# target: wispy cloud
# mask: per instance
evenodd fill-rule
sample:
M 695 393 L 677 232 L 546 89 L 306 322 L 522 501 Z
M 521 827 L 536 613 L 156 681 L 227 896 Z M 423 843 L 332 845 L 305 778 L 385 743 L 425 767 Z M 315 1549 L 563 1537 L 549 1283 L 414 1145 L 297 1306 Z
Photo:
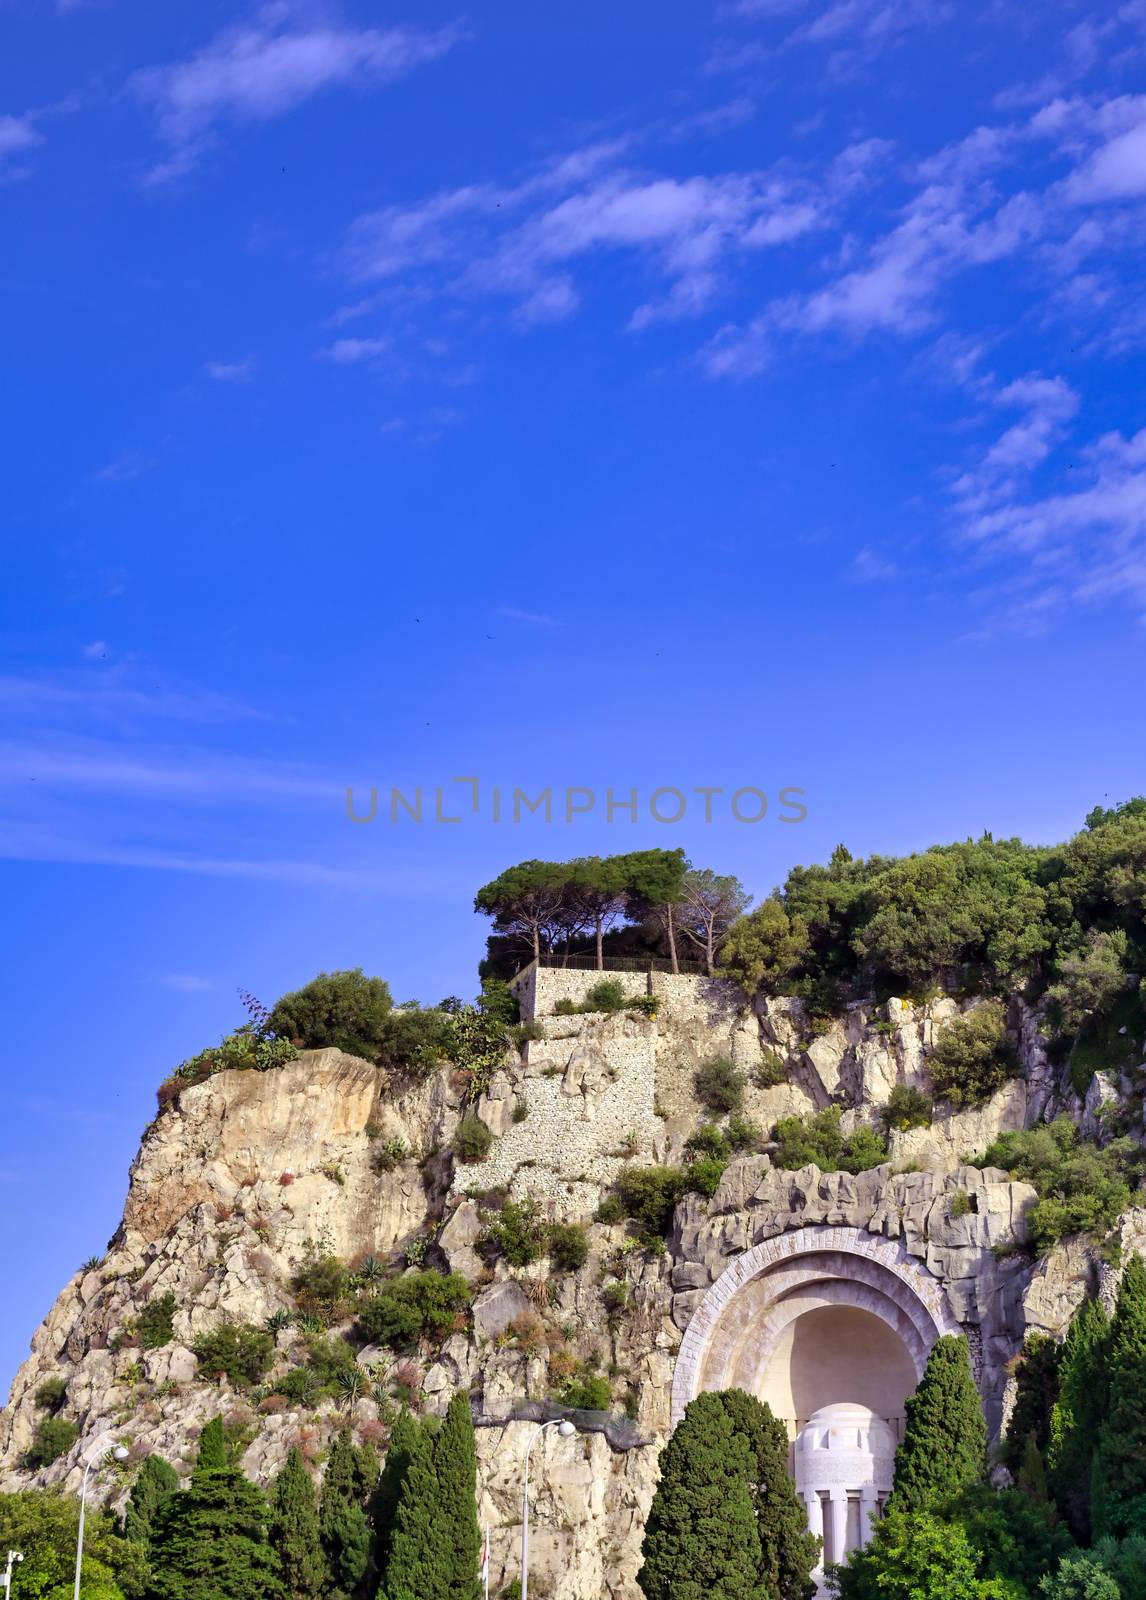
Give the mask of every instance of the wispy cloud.
M 133 447 L 125 450 L 97 471 L 96 477 L 101 481 L 109 483 L 122 483 L 136 480 L 155 465 L 154 460 L 138 449 Z
M 511 621 L 537 627 L 552 627 L 557 625 L 557 619 L 546 613 L 531 611 L 509 606 L 498 606 L 497 615 Z
M 238 361 L 230 361 L 212 360 L 205 363 L 204 371 L 214 381 L 220 383 L 246 383 L 254 376 L 255 362 L 253 357 L 248 356 Z
M 159 974 L 158 982 L 164 987 L 180 993 L 196 993 L 209 991 L 215 987 L 212 980 L 193 974 L 179 973 Z
M 10 728 L 15 718 L 28 717 L 37 727 L 64 722 L 78 728 L 97 722 L 132 725 L 147 721 L 162 723 L 174 721 L 207 722 L 280 721 L 281 718 L 214 691 L 164 687 L 139 688 L 123 673 L 85 671 L 42 678 L 0 676 L 0 706 Z M 102 640 L 83 647 L 82 655 L 89 660 L 100 660 L 107 647 Z
M 355 283 L 417 281 L 421 291 L 462 302 L 491 297 L 507 301 L 516 326 L 527 328 L 568 318 L 580 307 L 583 291 L 577 280 L 577 268 L 607 254 L 630 257 L 662 283 L 662 292 L 636 301 L 628 321 L 632 330 L 701 313 L 726 289 L 737 263 L 799 239 L 823 225 L 826 201 L 818 186 L 775 173 L 757 172 L 670 177 L 626 165 L 624 143 L 588 145 L 514 185 L 473 184 L 438 193 L 412 205 L 387 207 L 360 217 L 350 230 L 342 258 L 348 277 Z
M 432 31 L 412 26 L 358 29 L 333 22 L 313 21 L 295 6 L 278 0 L 261 8 L 252 22 L 227 28 L 203 49 L 187 60 L 138 72 L 132 82 L 137 96 L 155 111 L 160 131 L 172 153 L 150 172 L 151 182 L 163 182 L 182 175 L 195 165 L 220 124 L 263 122 L 287 114 L 317 94 L 338 87 L 369 87 L 387 84 L 444 55 L 461 37 L 457 27 Z
M 348 337 L 339 339 L 318 352 L 320 358 L 338 365 L 374 364 L 392 351 L 392 343 L 390 339 L 383 337 L 367 337 L 361 338 Z
M 0 171 L 15 157 L 42 143 L 42 136 L 36 127 L 34 113 L 19 116 L 11 115 L 0 115 Z

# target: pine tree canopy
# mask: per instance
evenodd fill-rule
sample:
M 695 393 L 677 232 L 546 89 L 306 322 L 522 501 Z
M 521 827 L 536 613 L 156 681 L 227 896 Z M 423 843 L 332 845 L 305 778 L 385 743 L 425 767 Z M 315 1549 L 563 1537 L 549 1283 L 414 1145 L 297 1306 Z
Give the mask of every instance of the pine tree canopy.
M 925 1511 L 981 1478 L 986 1467 L 986 1425 L 980 1398 L 972 1376 L 967 1343 L 961 1336 L 945 1335 L 933 1347 L 918 1389 L 907 1399 L 905 1436 L 897 1452 L 894 1486 L 889 1504 L 902 1512 Z
M 156 1600 L 282 1600 L 277 1558 L 267 1538 L 267 1505 L 261 1493 L 230 1460 L 221 1420 L 216 1418 L 203 1429 L 197 1460 L 188 1489 L 169 1498 L 156 1514 L 151 1544 L 151 1591 Z
M 648 1600 L 769 1600 L 767 1587 L 761 1582 L 762 1555 L 751 1486 L 757 1463 L 746 1439 L 733 1425 L 722 1395 L 709 1393 L 693 1399 L 661 1455 L 659 1482 L 646 1525 L 638 1583 Z M 409 1600 L 395 1595 L 387 1600 Z
M 369 1511 L 374 1533 L 374 1568 L 379 1573 L 384 1575 L 388 1561 L 401 1488 L 417 1445 L 420 1425 L 404 1407 L 394 1422 L 383 1468 L 370 1503 Z
M 140 1467 L 131 1490 L 123 1519 L 123 1537 L 146 1547 L 150 1542 L 156 1515 L 179 1488 L 179 1477 L 174 1468 L 161 1456 L 153 1454 L 145 1458 Z
M 391 1542 L 389 1559 L 379 1594 L 382 1600 L 449 1600 L 450 1568 L 438 1538 L 439 1528 L 437 1516 L 438 1488 L 433 1445 L 425 1430 L 419 1427 L 412 1443 L 409 1462 L 401 1486 Z

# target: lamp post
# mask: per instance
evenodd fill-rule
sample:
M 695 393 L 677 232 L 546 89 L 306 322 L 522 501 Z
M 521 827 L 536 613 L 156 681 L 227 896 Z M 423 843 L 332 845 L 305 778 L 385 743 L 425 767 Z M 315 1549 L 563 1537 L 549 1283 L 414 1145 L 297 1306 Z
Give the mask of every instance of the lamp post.
M 573 1435 L 576 1431 L 575 1425 L 567 1418 L 553 1420 L 539 1426 L 531 1435 L 526 1448 L 524 1464 L 523 1512 L 521 1554 L 521 1600 L 527 1600 L 528 1594 L 529 1522 L 529 1460 L 533 1443 L 549 1428 L 556 1427 L 560 1437 L 567 1438 Z
M 10 1600 L 13 1563 L 24 1561 L 24 1553 L 10 1549 L 7 1553 L 7 1558 L 3 1581 L 5 1600 Z
M 82 1561 L 86 1506 L 86 1496 L 89 1473 L 99 1454 L 95 1446 L 101 1445 L 108 1435 L 104 1434 L 95 1441 L 84 1467 L 81 1489 L 74 1585 L 74 1600 L 80 1600 Z M 113 1459 L 120 1462 L 127 1459 L 129 1451 L 121 1445 L 117 1445 L 110 1452 Z

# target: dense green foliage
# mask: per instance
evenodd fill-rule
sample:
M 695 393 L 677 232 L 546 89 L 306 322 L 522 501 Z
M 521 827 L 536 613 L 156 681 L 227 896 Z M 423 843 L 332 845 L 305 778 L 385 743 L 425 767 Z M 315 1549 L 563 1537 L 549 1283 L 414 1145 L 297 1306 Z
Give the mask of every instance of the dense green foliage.
M 819 1557 L 820 1541 L 808 1532 L 806 1508 L 798 1497 L 788 1470 L 789 1443 L 785 1429 L 766 1404 L 741 1390 L 733 1389 L 720 1393 L 721 1402 L 736 1434 L 744 1438 L 752 1454 L 749 1481 L 761 1551 L 760 1581 L 770 1600 L 810 1600 L 815 1587 L 810 1575 Z
M 9 1549 L 21 1551 L 25 1559 L 15 1570 L 12 1591 L 15 1600 L 70 1600 L 74 1575 L 79 1509 L 78 1499 L 54 1489 L 0 1494 L 0 1563 Z M 120 1600 L 140 1594 L 145 1565 L 138 1546 L 121 1538 L 112 1519 L 89 1501 L 86 1518 L 81 1594 L 84 1600 Z
M 431 1270 L 408 1272 L 384 1286 L 379 1294 L 366 1300 L 360 1308 L 359 1321 L 364 1334 L 370 1340 L 401 1349 L 413 1348 L 421 1339 L 440 1340 L 460 1325 L 464 1327 L 470 1299 L 469 1285 L 461 1274 L 443 1275 Z
M 646 1249 L 661 1250 L 670 1226 L 676 1204 L 686 1193 L 695 1192 L 711 1197 L 725 1168 L 725 1156 L 703 1155 L 682 1167 L 656 1166 L 622 1168 L 614 1181 L 614 1195 L 619 1203 L 620 1214 L 632 1220 L 636 1237 Z
M 927 1510 L 981 1479 L 986 1467 L 986 1426 L 980 1399 L 972 1374 L 967 1344 L 963 1338 L 947 1335 L 940 1338 L 931 1351 L 920 1385 L 906 1401 L 906 1422 L 903 1441 L 897 1453 L 894 1486 L 889 1506 L 907 1513 Z
M 1095 1536 L 1146 1535 L 1146 1266 L 1137 1254 L 1128 1263 L 1120 1288 L 1107 1344 L 1106 1378 L 1108 1387 L 1106 1413 L 1100 1428 L 1093 1466 L 1092 1516 Z
M 437 1482 L 433 1457 L 433 1443 L 424 1427 L 416 1427 L 406 1442 L 407 1457 L 400 1487 L 389 1544 L 389 1555 L 379 1591 L 380 1600 L 442 1600 L 447 1579 L 437 1538 Z
M 24 1456 L 26 1466 L 33 1469 L 46 1467 L 70 1450 L 79 1435 L 79 1428 L 73 1421 L 58 1417 L 47 1417 L 38 1422 L 32 1442 Z
M 161 1295 L 154 1296 L 145 1304 L 136 1320 L 136 1330 L 142 1349 L 152 1349 L 162 1347 L 173 1340 L 173 1320 L 176 1304 L 174 1293 L 169 1291 Z
M 777 1147 L 774 1159 L 775 1165 L 785 1170 L 795 1171 L 812 1163 L 825 1172 L 840 1170 L 857 1173 L 876 1167 L 888 1159 L 886 1147 L 874 1129 L 862 1123 L 846 1135 L 841 1128 L 842 1113 L 839 1107 L 831 1106 L 821 1112 L 803 1117 L 792 1116 L 776 1122 L 772 1135 Z
M 462 1117 L 459 1121 L 453 1139 L 453 1147 L 460 1160 L 471 1163 L 483 1161 L 488 1155 L 493 1142 L 493 1133 L 476 1115 L 471 1114 Z
M 722 1057 L 713 1057 L 704 1063 L 695 1074 L 694 1087 L 698 1098 L 713 1112 L 723 1114 L 740 1110 L 742 1103 L 745 1080 L 730 1060 Z
M 1058 1396 L 1051 1414 L 1046 1460 L 1049 1487 L 1076 1540 L 1087 1544 L 1091 1536 L 1091 1482 L 1093 1458 L 1108 1399 L 1107 1354 L 1110 1326 L 1100 1299 L 1086 1300 L 1071 1322 L 1058 1359 Z
M 1059 1372 L 1060 1346 L 1051 1337 L 1037 1333 L 1027 1336 L 1016 1373 L 1016 1396 L 1000 1451 L 1000 1459 L 1014 1475 L 1019 1473 L 1031 1441 L 1044 1458 L 1050 1441 L 1052 1417 L 1059 1395 Z
M 801 996 L 815 1015 L 837 1010 L 843 1000 L 871 994 L 923 996 L 937 989 L 1002 998 L 1017 990 L 1049 995 L 1067 1044 L 1084 1053 L 1088 1037 L 1103 1036 L 1103 1021 L 1120 1005 L 1121 1048 L 1128 1052 L 1142 1045 L 1146 1019 L 1136 980 L 1146 944 L 1146 805 L 1134 799 L 1119 807 L 1092 811 L 1083 831 L 1063 845 L 1041 848 L 989 837 L 941 846 L 907 857 L 854 860 L 846 850 L 836 850 L 828 866 L 794 867 L 781 889 L 731 926 L 721 948 L 720 967 L 747 990 Z M 980 1095 L 1006 1061 L 988 1049 L 971 1051 L 974 1078 L 963 1086 Z
M 269 1013 L 268 1028 L 276 1037 L 285 1038 L 306 1049 L 332 1047 L 369 1060 L 377 1059 L 386 1043 L 392 1004 L 390 989 L 382 978 L 366 976 L 360 967 L 352 970 L 320 974 L 303 987 L 281 997 Z
M 648 1600 L 769 1600 L 761 1575 L 763 1560 L 751 1484 L 756 1463 L 747 1438 L 735 1426 L 718 1393 L 707 1393 L 693 1399 L 661 1454 L 659 1482 L 646 1523 L 638 1582 Z
M 1049 1125 L 1003 1133 L 980 1158 L 979 1165 L 1000 1167 L 1037 1188 L 1039 1199 L 1025 1214 L 1031 1238 L 1038 1251 L 1044 1251 L 1062 1237 L 1079 1231 L 1104 1235 L 1131 1202 L 1131 1196 L 1146 1168 L 1146 1152 L 1129 1138 L 1116 1139 L 1103 1148 L 1083 1141 L 1073 1120 L 1062 1115 Z
M 1016 1070 L 1017 1058 L 1006 1037 L 1004 1006 L 993 999 L 953 1018 L 938 1034 L 928 1064 L 928 1071 L 935 1095 L 956 1107 L 976 1104 L 990 1097 Z
M 299 1449 L 291 1448 L 283 1466 L 271 1484 L 268 1495 L 270 1515 L 269 1529 L 270 1541 L 278 1557 L 282 1587 L 287 1600 L 316 1600 L 326 1592 L 327 1571 L 324 1553 L 319 1538 L 318 1508 L 314 1485 Z
M 122 1527 L 123 1537 L 137 1546 L 148 1556 L 159 1517 L 179 1488 L 179 1478 L 174 1468 L 158 1454 L 151 1454 L 143 1461 L 135 1478 L 124 1513 Z
M 892 1130 L 907 1131 L 916 1127 L 925 1127 L 931 1124 L 933 1113 L 932 1101 L 919 1089 L 898 1084 L 891 1089 L 887 1100 L 880 1111 L 880 1117 L 886 1133 Z
M 473 1422 L 467 1395 L 459 1393 L 450 1402 L 443 1425 L 434 1442 L 433 1463 L 437 1485 L 436 1506 L 441 1552 L 448 1574 L 443 1600 L 480 1600 L 479 1567 L 481 1544 L 476 1505 L 476 1463 Z
M 370 1568 L 373 1536 L 365 1505 L 377 1479 L 377 1461 L 372 1452 L 355 1447 L 349 1428 L 344 1427 L 337 1434 L 329 1456 L 323 1481 L 318 1523 L 321 1545 L 329 1575 L 329 1594 L 336 1600 L 348 1600 L 363 1592 Z
M 206 1425 L 200 1437 L 198 1458 L 187 1490 L 170 1497 L 157 1515 L 151 1550 L 150 1596 L 157 1600 L 280 1600 L 278 1559 L 268 1540 L 268 1514 L 265 1498 L 229 1458 L 222 1422 L 217 1417 Z
M 372 1565 L 377 1573 L 384 1574 L 389 1560 L 396 1515 L 403 1484 L 411 1462 L 420 1442 L 421 1426 L 404 1407 L 395 1419 L 382 1471 L 371 1497 L 369 1508 L 374 1534 Z
M 203 1377 L 209 1379 L 225 1378 L 233 1388 L 242 1389 L 261 1381 L 268 1369 L 274 1354 L 274 1338 L 268 1331 L 249 1324 L 222 1324 L 199 1339 L 193 1347 Z

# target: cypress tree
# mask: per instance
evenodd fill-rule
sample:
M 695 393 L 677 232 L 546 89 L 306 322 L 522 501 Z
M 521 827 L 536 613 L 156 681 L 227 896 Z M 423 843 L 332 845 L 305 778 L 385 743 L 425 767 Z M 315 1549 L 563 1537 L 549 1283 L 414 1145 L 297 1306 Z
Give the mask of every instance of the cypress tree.
M 197 1461 L 187 1491 L 172 1496 L 156 1515 L 151 1551 L 152 1572 L 151 1591 L 157 1600 L 281 1600 L 277 1558 L 267 1539 L 267 1504 L 259 1491 L 230 1460 L 221 1420 L 215 1417 L 202 1431 Z
M 437 1515 L 438 1487 L 432 1443 L 425 1429 L 418 1427 L 412 1439 L 409 1459 L 399 1493 L 386 1570 L 379 1593 L 383 1600 L 446 1600 L 449 1595 L 450 1570 L 440 1542 L 440 1526 Z
M 394 1525 L 401 1488 L 417 1443 L 420 1425 L 404 1407 L 393 1425 L 383 1468 L 370 1502 L 369 1513 L 374 1533 L 373 1565 L 377 1573 L 384 1575 L 389 1557 Z
M 1119 1537 L 1146 1533 L 1146 1266 L 1136 1254 L 1129 1262 L 1120 1287 L 1110 1331 L 1108 1371 L 1109 1399 L 1106 1417 L 1099 1434 L 1093 1474 L 1094 1484 L 1093 1520 L 1095 1536 L 1110 1534 Z
M 811 1600 L 816 1587 L 811 1575 L 819 1555 L 821 1541 L 808 1531 L 806 1508 L 798 1498 L 788 1467 L 789 1443 L 785 1429 L 766 1404 L 740 1389 L 720 1392 L 724 1409 L 736 1432 L 744 1438 L 752 1451 L 754 1466 L 750 1483 L 761 1550 L 760 1580 L 769 1595 L 782 1600 Z
M 986 1426 L 980 1398 L 972 1376 L 967 1343 L 961 1336 L 945 1335 L 933 1347 L 918 1389 L 906 1402 L 905 1436 L 896 1454 L 894 1486 L 888 1506 L 906 1513 L 928 1510 L 981 1478 L 986 1467 Z
M 1093 1459 L 1100 1425 L 1105 1414 L 1108 1395 L 1107 1360 L 1110 1325 L 1103 1304 L 1096 1298 L 1086 1301 L 1073 1318 L 1062 1347 L 1059 1365 L 1059 1399 L 1052 1410 L 1046 1459 L 1048 1482 L 1053 1498 L 1077 1542 L 1089 1545 L 1091 1534 L 1091 1480 Z
M 317 1503 L 313 1481 L 296 1446 L 291 1449 L 282 1468 L 272 1483 L 269 1494 L 271 1543 L 278 1555 L 285 1594 L 292 1600 L 311 1600 L 325 1592 L 326 1564 L 320 1542 Z
M 1016 1376 L 1017 1393 L 1000 1456 L 1013 1475 L 1019 1471 L 1026 1456 L 1028 1437 L 1033 1437 L 1039 1452 L 1045 1451 L 1049 1442 L 1052 1411 L 1058 1400 L 1060 1348 L 1053 1338 L 1037 1333 L 1026 1338 Z
M 659 1481 L 646 1525 L 642 1551 L 644 1559 L 637 1580 L 647 1600 L 766 1600 L 769 1593 L 760 1576 L 763 1557 L 756 1522 L 751 1484 L 757 1463 L 745 1436 L 734 1427 L 722 1395 L 708 1393 L 692 1401 L 661 1455 Z
M 124 1513 L 122 1531 L 123 1537 L 146 1548 L 151 1542 L 157 1515 L 179 1488 L 178 1474 L 166 1460 L 156 1453 L 145 1458 L 134 1481 Z
M 476 1463 L 473 1422 L 468 1396 L 458 1391 L 450 1402 L 443 1425 L 434 1443 L 434 1465 L 437 1482 L 436 1522 L 448 1573 L 447 1594 L 450 1600 L 480 1600 L 481 1535 L 477 1515 L 476 1492 Z
M 330 1454 L 323 1483 L 319 1519 L 321 1541 L 328 1565 L 334 1597 L 352 1597 L 363 1585 L 369 1571 L 371 1548 L 371 1530 L 364 1506 L 365 1492 L 363 1465 L 348 1427 L 343 1427 L 336 1438 Z

